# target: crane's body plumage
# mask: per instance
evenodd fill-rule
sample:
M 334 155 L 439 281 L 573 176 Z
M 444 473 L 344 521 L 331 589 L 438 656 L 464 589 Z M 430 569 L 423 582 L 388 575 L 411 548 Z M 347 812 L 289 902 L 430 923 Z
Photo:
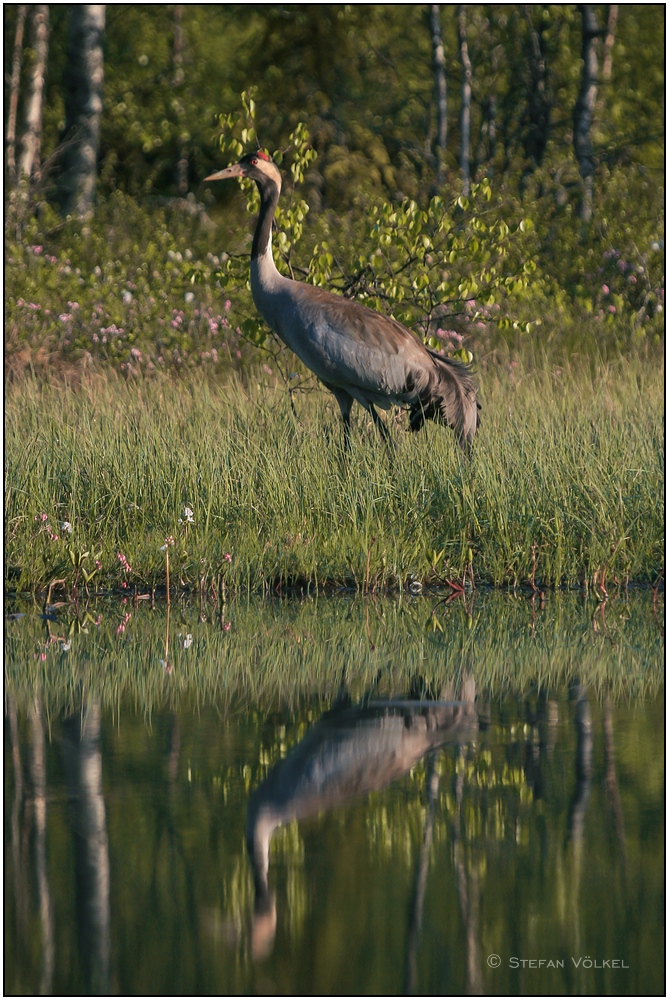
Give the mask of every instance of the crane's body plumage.
M 440 418 L 453 427 L 463 449 L 470 447 L 478 425 L 478 408 L 475 385 L 467 367 L 426 348 L 418 338 L 394 319 L 384 316 L 357 302 L 281 275 L 275 266 L 271 243 L 271 226 L 281 190 L 281 175 L 274 163 L 262 153 L 248 154 L 238 163 L 211 176 L 207 180 L 246 176 L 255 180 L 260 191 L 261 205 L 251 256 L 251 288 L 255 305 L 268 326 L 333 393 L 340 407 L 348 440 L 351 405 L 356 401 L 371 414 L 384 437 L 388 440 L 388 431 L 375 410 L 376 406 L 386 410 L 397 404 L 410 409 L 410 428 L 417 431 L 428 418 Z

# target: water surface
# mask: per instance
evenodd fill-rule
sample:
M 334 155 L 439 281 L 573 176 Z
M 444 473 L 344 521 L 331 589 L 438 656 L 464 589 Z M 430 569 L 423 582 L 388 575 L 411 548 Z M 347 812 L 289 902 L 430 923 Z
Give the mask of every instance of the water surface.
M 664 902 L 662 615 L 647 594 L 601 606 L 578 595 L 554 595 L 541 607 L 524 597 L 478 594 L 467 600 L 438 605 L 439 598 L 237 602 L 217 610 L 198 602 L 166 608 L 106 602 L 48 612 L 18 604 L 6 625 L 5 772 L 5 992 L 160 994 L 657 994 L 663 990 Z

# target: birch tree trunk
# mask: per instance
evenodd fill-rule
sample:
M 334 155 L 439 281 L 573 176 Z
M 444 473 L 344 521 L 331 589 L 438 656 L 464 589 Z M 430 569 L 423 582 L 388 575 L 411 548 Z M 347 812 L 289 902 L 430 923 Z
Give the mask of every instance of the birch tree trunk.
M 439 188 L 443 185 L 444 175 L 444 162 L 447 144 L 447 88 L 445 68 L 445 56 L 441 30 L 440 5 L 433 3 L 430 7 L 430 24 L 432 40 L 433 67 L 437 116 L 437 150 L 436 183 Z
M 106 5 L 79 5 L 71 5 L 69 16 L 65 111 L 66 111 L 65 144 L 62 160 L 62 171 L 59 181 L 59 199 L 64 213 L 76 215 L 80 220 L 89 217 L 92 213 L 97 177 L 97 160 L 99 149 L 104 69 L 102 43 L 105 21 Z
M 177 94 L 181 94 L 185 78 L 183 66 L 184 41 L 183 22 L 183 4 L 175 4 L 174 9 L 173 78 L 173 86 Z M 188 189 L 188 147 L 184 144 L 181 148 L 177 166 L 177 187 L 179 196 L 185 196 Z M 183 121 L 184 115 L 184 107 L 182 98 L 178 95 L 176 113 L 180 135 L 178 140 L 183 141 L 184 125 Z
M 579 216 L 583 222 L 588 222 L 592 219 L 593 203 L 593 181 L 594 169 L 591 130 L 593 115 L 597 97 L 598 65 L 596 45 L 600 32 L 597 21 L 594 5 L 581 4 L 579 8 L 582 20 L 582 52 L 583 66 L 580 90 L 574 110 L 574 132 L 573 139 L 575 155 L 583 182 L 583 194 L 579 210 Z
M 478 142 L 474 151 L 472 167 L 475 174 L 481 164 L 486 164 L 489 176 L 494 174 L 494 160 L 496 152 L 496 128 L 497 102 L 495 89 L 498 75 L 499 52 L 501 47 L 495 43 L 493 16 L 487 7 L 485 18 L 482 22 L 483 33 L 479 35 L 479 43 L 489 51 L 490 55 L 492 73 L 489 83 L 489 90 L 482 102 L 481 109 L 481 117 Z
M 609 4 L 607 8 L 603 47 L 601 80 L 603 85 L 610 85 L 612 74 L 613 50 L 618 14 L 618 4 Z M 599 94 L 596 107 L 597 116 L 601 117 L 604 107 L 606 87 Z
M 22 4 L 18 6 L 10 87 L 10 95 L 7 124 L 6 143 L 7 166 L 10 182 L 15 183 L 17 177 L 15 155 L 16 126 L 23 50 L 23 40 L 25 19 L 28 5 Z
M 39 170 L 41 143 L 43 97 L 48 57 L 49 11 L 48 5 L 35 4 L 32 10 L 32 44 L 34 51 L 34 62 L 28 81 L 25 104 L 25 129 L 22 139 L 22 149 L 18 166 L 18 178 L 29 180 L 34 177 L 39 180 Z
M 612 52 L 615 36 L 618 14 L 618 4 L 609 4 L 607 12 L 607 26 L 604 41 L 604 48 L 602 70 L 602 80 L 605 84 L 610 82 L 612 73 Z
M 529 161 L 529 171 L 535 170 L 541 165 L 548 141 L 550 126 L 550 98 L 548 92 L 548 79 L 543 28 L 535 28 L 532 17 L 532 5 L 522 5 L 529 31 L 529 58 L 530 82 L 528 98 L 528 114 L 529 120 L 524 142 L 526 156 Z
M 462 92 L 460 122 L 461 138 L 460 165 L 463 176 L 463 194 L 468 195 L 470 187 L 470 120 L 472 77 L 472 69 L 468 51 L 466 31 L 466 5 L 457 5 L 457 11 L 458 33 L 460 58 L 462 67 Z

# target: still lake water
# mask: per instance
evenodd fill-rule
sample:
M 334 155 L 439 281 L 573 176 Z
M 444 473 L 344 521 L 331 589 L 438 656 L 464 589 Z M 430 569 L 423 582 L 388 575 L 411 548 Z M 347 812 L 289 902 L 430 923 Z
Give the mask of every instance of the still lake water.
M 645 593 L 602 606 L 577 594 L 551 595 L 542 607 L 521 596 L 476 593 L 471 599 L 438 604 L 439 597 L 231 602 L 221 613 L 197 602 L 163 607 L 102 602 L 39 616 L 40 609 L 16 604 L 5 626 L 5 994 L 467 994 L 664 994 L 664 793 L 663 610 Z

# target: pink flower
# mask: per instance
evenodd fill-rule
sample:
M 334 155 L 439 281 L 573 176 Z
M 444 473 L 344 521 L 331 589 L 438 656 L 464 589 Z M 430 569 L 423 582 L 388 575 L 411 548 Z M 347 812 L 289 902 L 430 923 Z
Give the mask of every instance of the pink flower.
M 605 284 L 603 284 L 601 289 L 604 295 L 608 295 L 610 291 L 609 286 Z
M 230 553 L 226 553 L 224 557 L 225 560 L 229 562 L 233 561 L 232 560 L 232 557 Z
M 126 612 L 122 621 L 119 625 L 117 629 L 117 635 L 124 632 L 129 621 L 131 617 L 131 612 Z
M 231 300 L 227 299 L 224 304 L 225 311 L 229 311 L 232 305 Z
M 224 629 L 225 632 L 229 632 L 231 628 L 231 623 L 229 622 L 223 625 Z
M 457 343 L 461 344 L 464 338 L 463 335 L 454 330 L 445 330 L 440 327 L 437 331 L 437 336 L 441 338 L 448 339 Z

